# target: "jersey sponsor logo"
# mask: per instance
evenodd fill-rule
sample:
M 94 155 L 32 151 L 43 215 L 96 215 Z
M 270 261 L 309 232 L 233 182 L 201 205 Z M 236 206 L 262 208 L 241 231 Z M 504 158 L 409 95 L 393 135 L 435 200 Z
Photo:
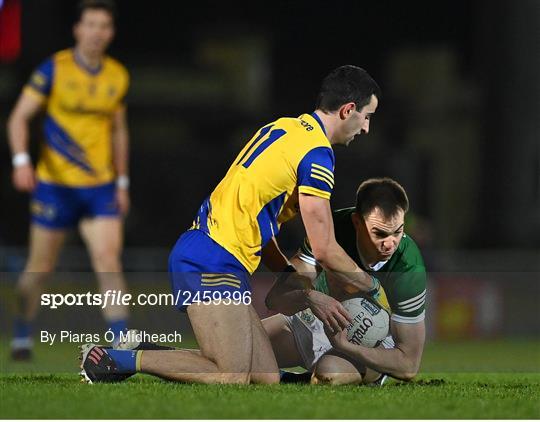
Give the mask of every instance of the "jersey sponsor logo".
M 71 106 L 64 103 L 60 103 L 60 106 L 63 111 L 78 114 L 94 115 L 98 116 L 107 117 L 112 114 L 110 110 L 102 108 L 93 107 L 88 107 L 81 103 L 76 104 L 75 106 Z
M 303 120 L 300 120 L 300 124 L 307 130 L 305 131 L 311 131 L 315 128 L 312 125 L 307 122 Z

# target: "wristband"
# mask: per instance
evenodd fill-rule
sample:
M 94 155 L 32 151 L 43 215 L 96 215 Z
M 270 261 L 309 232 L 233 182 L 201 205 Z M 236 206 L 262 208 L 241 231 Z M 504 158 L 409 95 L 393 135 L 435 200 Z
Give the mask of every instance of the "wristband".
M 116 184 L 117 188 L 124 189 L 128 189 L 130 184 L 130 181 L 128 176 L 124 175 L 120 175 L 116 180 Z
M 29 154 L 25 152 L 20 152 L 15 154 L 14 154 L 12 158 L 12 164 L 14 168 L 17 168 L 28 164 L 31 163 L 31 159 Z
M 371 274 L 369 274 L 372 280 L 373 284 L 372 288 L 367 292 L 369 295 L 374 296 L 376 295 L 380 288 L 380 283 L 378 279 Z

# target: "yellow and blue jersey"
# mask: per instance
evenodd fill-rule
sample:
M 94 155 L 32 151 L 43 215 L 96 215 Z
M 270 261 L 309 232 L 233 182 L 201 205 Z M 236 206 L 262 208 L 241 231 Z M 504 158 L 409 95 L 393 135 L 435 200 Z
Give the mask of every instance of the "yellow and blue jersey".
M 111 133 L 113 113 L 122 107 L 129 83 L 128 71 L 120 63 L 109 57 L 104 58 L 99 68 L 93 70 L 86 67 L 77 56 L 76 51 L 71 49 L 58 52 L 41 64 L 34 72 L 24 89 L 24 93 L 32 96 L 43 102 L 46 113 L 44 125 L 44 141 L 37 167 L 37 176 L 40 181 L 72 187 L 86 187 L 99 185 L 111 182 L 115 176 L 113 167 Z
M 261 128 L 246 145 L 238 155 L 225 176 L 213 192 L 202 204 L 192 227 L 204 232 L 231 254 L 251 273 L 255 271 L 260 262 L 262 249 L 270 239 L 278 234 L 281 225 L 299 212 L 298 193 L 307 194 L 329 199 L 334 186 L 334 170 L 335 160 L 332 148 L 319 117 L 314 113 L 301 115 L 297 118 L 281 118 Z

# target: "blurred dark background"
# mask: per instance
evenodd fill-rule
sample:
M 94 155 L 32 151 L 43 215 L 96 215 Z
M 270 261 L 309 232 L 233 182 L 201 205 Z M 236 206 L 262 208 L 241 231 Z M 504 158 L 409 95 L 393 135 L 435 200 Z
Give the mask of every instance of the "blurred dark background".
M 169 248 L 181 232 L 188 227 L 199 204 L 216 185 L 241 147 L 260 126 L 280 116 L 293 116 L 312 111 L 321 79 L 333 68 L 348 63 L 364 67 L 379 83 L 384 93 L 368 135 L 357 140 L 347 149 L 336 149 L 336 187 L 332 202 L 334 207 L 352 206 L 358 183 L 371 176 L 394 176 L 409 192 L 412 210 L 408 228 L 426 249 L 530 251 L 538 259 L 540 240 L 540 2 L 536 0 L 503 1 L 375 2 L 350 2 L 278 1 L 269 3 L 141 2 L 118 0 L 117 36 L 109 52 L 127 66 L 132 76 L 128 98 L 131 145 L 132 210 L 126 222 L 126 248 Z M 0 246 L 25 247 L 27 239 L 28 199 L 12 189 L 10 156 L 5 137 L 5 123 L 11 107 L 33 68 L 52 53 L 72 45 L 71 28 L 75 18 L 75 2 L 70 0 L 22 0 L 21 55 L 14 62 L 0 64 Z M 294 249 L 303 232 L 301 226 L 294 222 L 290 230 L 283 230 L 280 239 L 286 249 Z M 32 152 L 36 158 L 40 129 L 35 122 Z M 80 245 L 74 236 L 72 245 Z

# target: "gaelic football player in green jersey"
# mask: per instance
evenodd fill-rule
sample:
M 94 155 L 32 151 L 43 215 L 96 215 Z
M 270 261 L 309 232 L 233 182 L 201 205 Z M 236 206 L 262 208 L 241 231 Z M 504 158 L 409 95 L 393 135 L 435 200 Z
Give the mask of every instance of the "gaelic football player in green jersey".
M 404 380 L 411 380 L 418 373 L 425 340 L 425 323 L 426 272 L 421 254 L 416 244 L 404 231 L 404 218 L 409 206 L 406 191 L 396 182 L 388 177 L 364 181 L 358 189 L 356 207 L 334 211 L 333 216 L 337 241 L 358 265 L 380 281 L 386 292 L 391 319 L 390 334 L 378 348 L 368 348 L 350 343 L 347 339 L 345 330 L 334 333 L 325 330 L 322 323 L 316 318 L 297 292 L 305 287 L 286 282 L 276 282 L 266 298 L 268 307 L 281 313 L 263 320 L 263 325 L 269 335 L 279 367 L 301 366 L 313 372 L 300 377 L 315 383 L 341 384 L 383 382 L 387 375 Z M 341 302 L 357 292 L 346 290 L 323 271 L 313 256 L 309 244 L 306 240 L 291 262 L 296 268 L 312 279 L 313 289 L 310 293 L 311 301 L 316 301 L 318 296 L 328 295 Z M 287 379 L 300 380 L 292 374 L 285 374 Z

